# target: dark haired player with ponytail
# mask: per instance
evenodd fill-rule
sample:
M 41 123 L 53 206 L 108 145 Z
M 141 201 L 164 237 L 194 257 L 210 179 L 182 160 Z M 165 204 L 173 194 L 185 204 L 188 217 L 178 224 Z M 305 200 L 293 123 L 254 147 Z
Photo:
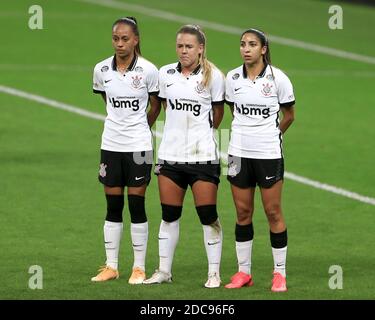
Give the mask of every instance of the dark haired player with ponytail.
M 106 255 L 106 265 L 99 270 L 99 274 L 90 280 L 97 282 L 119 278 L 118 261 L 120 243 L 123 227 L 124 190 L 127 186 L 127 198 L 131 221 L 130 229 L 134 255 L 134 260 L 132 273 L 129 279 L 129 284 L 141 284 L 146 277 L 145 272 L 145 263 L 148 235 L 148 223 L 145 208 L 145 192 L 149 182 L 153 156 L 151 127 L 155 121 L 160 111 L 161 105 L 157 96 L 159 92 L 158 83 L 158 70 L 153 64 L 142 57 L 140 47 L 140 36 L 137 21 L 132 16 L 116 20 L 112 26 L 112 44 L 116 54 L 97 64 L 94 69 L 93 88 L 95 93 L 101 94 L 106 104 L 107 115 L 102 136 L 101 155 L 99 174 L 99 181 L 103 184 L 107 203 L 107 213 L 104 225 L 104 243 Z M 146 111 L 150 101 L 150 110 Z
M 237 213 L 237 220 L 235 229 L 236 249 L 238 264 L 238 271 L 231 279 L 225 288 L 238 288 L 252 285 L 253 281 L 251 273 L 251 255 L 254 232 L 252 221 L 254 206 L 254 196 L 256 185 L 260 188 L 263 207 L 269 223 L 270 231 L 270 238 L 274 263 L 273 278 L 271 290 L 275 292 L 286 291 L 286 265 L 287 243 L 287 230 L 281 207 L 281 198 L 284 169 L 284 164 L 282 148 L 282 136 L 294 120 L 294 107 L 295 101 L 292 84 L 286 75 L 278 68 L 271 66 L 271 59 L 268 39 L 264 33 L 256 29 L 248 29 L 241 35 L 240 46 L 240 52 L 244 62 L 241 66 L 229 72 L 226 78 L 226 102 L 231 108 L 233 116 L 231 136 L 228 154 L 228 179 L 231 184 L 232 193 Z M 280 122 L 279 114 L 280 110 L 283 116 Z

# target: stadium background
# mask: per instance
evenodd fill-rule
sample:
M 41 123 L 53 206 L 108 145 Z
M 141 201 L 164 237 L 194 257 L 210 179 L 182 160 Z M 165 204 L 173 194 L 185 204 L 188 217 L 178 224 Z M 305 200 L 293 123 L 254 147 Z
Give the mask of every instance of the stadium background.
M 99 61 L 111 55 L 111 23 L 120 16 L 135 15 L 140 23 L 142 54 L 159 67 L 176 60 L 174 48 L 175 32 L 183 22 L 182 17 L 202 20 L 208 39 L 208 56 L 224 73 L 241 64 L 239 52 L 239 31 L 256 26 L 271 35 L 362 55 L 343 57 L 299 47 L 292 43 L 282 45 L 278 37 L 271 41 L 272 62 L 289 75 L 295 87 L 296 99 L 296 121 L 285 136 L 284 145 L 287 172 L 374 198 L 374 137 L 375 23 L 375 7 L 342 2 L 295 0 L 174 1 L 160 0 L 119 1 L 73 1 L 41 0 L 36 3 L 43 8 L 43 30 L 30 30 L 28 8 L 36 2 L 27 0 L 1 1 L 0 22 L 1 41 L 0 52 L 0 175 L 1 179 L 0 206 L 0 271 L 1 275 L 0 299 L 374 299 L 374 205 L 322 190 L 287 178 L 285 182 L 283 201 L 289 236 L 287 272 L 289 292 L 276 295 L 269 291 L 272 269 L 272 260 L 267 223 L 258 198 L 254 221 L 253 274 L 256 286 L 239 290 L 208 290 L 203 288 L 207 267 L 200 224 L 195 212 L 191 195 L 187 192 L 181 225 L 180 239 L 175 255 L 172 285 L 131 287 L 127 282 L 132 262 L 128 210 L 124 214 L 125 225 L 120 258 L 120 280 L 96 284 L 90 283 L 90 278 L 104 261 L 102 226 L 105 213 L 105 200 L 97 176 L 102 122 L 62 110 L 5 92 L 12 88 L 104 115 L 105 110 L 100 97 L 92 95 L 92 68 Z M 223 282 L 227 282 L 237 267 L 234 246 L 235 213 L 227 182 L 223 176 L 219 191 L 218 209 L 224 230 L 224 241 L 221 272 Z M 148 276 L 158 264 L 157 237 L 160 218 L 160 208 L 156 179 L 152 179 L 147 196 L 147 209 L 150 225 L 147 265 Z M 343 7 L 344 30 L 328 29 L 329 6 L 338 3 Z M 28 286 L 31 275 L 27 272 L 32 264 L 43 267 L 43 290 L 31 290 Z M 343 270 L 343 290 L 331 290 L 328 285 L 331 265 L 340 265 Z M 221 128 L 230 128 L 230 116 L 228 108 Z M 147 11 L 141 8 L 150 8 L 161 11 Z M 142 6 L 128 8 L 127 4 Z

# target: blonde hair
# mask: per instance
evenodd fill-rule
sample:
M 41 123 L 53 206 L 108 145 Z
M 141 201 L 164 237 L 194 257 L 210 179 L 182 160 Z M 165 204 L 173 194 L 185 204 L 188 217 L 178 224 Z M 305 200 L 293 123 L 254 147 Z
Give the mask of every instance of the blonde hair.
M 201 65 L 203 72 L 203 79 L 202 84 L 205 88 L 206 87 L 210 84 L 212 77 L 212 69 L 216 66 L 206 58 L 206 37 L 204 32 L 200 27 L 199 25 L 184 25 L 178 30 L 177 35 L 180 34 L 190 34 L 195 35 L 198 41 L 198 43 L 203 45 L 203 50 L 202 54 L 199 55 L 199 64 Z

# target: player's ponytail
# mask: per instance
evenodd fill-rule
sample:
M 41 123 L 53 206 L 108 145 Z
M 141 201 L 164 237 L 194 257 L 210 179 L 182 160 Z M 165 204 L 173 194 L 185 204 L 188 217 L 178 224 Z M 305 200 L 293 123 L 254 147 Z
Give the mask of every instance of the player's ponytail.
M 136 46 L 135 47 L 135 53 L 136 55 L 141 56 L 140 41 L 140 35 L 138 26 L 137 21 L 135 17 L 124 17 L 126 18 L 121 18 L 115 21 L 112 26 L 112 31 L 117 24 L 122 23 L 130 26 L 133 32 L 138 38 L 138 42 Z
M 203 71 L 203 77 L 202 84 L 204 87 L 208 87 L 211 81 L 212 77 L 212 70 L 214 66 L 215 68 L 214 64 L 209 61 L 206 56 L 206 37 L 204 31 L 197 25 L 183 25 L 176 34 L 181 34 L 185 33 L 195 35 L 198 41 L 198 43 L 203 45 L 203 50 L 202 54 L 199 55 L 199 62 Z

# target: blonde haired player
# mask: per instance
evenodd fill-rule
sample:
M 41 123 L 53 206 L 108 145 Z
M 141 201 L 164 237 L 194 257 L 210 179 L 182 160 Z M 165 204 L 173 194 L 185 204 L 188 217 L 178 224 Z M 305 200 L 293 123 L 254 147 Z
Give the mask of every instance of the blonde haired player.
M 203 227 L 204 243 L 208 260 L 208 278 L 204 286 L 208 288 L 216 288 L 220 286 L 220 267 L 222 244 L 222 230 L 216 208 L 217 194 L 220 172 L 219 156 L 214 131 L 219 125 L 222 119 L 224 110 L 224 78 L 222 74 L 206 57 L 206 37 L 202 29 L 195 25 L 185 25 L 178 30 L 176 40 L 176 50 L 178 58 L 178 62 L 167 65 L 161 68 L 159 72 L 160 91 L 159 96 L 163 103 L 166 113 L 166 120 L 162 139 L 158 153 L 158 163 L 155 169 L 158 179 L 159 190 L 162 209 L 162 219 L 159 231 L 159 267 L 149 280 L 144 281 L 145 285 L 172 281 L 172 263 L 179 236 L 179 225 L 185 193 L 188 185 L 191 187 L 198 216 Z

